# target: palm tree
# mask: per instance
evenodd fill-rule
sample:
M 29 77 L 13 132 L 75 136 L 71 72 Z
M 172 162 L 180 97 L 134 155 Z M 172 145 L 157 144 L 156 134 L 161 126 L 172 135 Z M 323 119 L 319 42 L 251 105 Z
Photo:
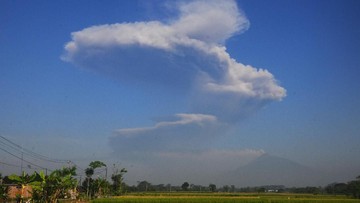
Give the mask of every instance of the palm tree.
M 96 168 L 106 167 L 106 164 L 102 163 L 104 162 L 98 161 L 94 161 L 89 164 L 89 168 L 87 168 L 86 167 L 85 172 L 87 179 L 87 197 L 90 198 L 91 198 L 90 187 L 90 182 L 91 178 L 93 175 Z

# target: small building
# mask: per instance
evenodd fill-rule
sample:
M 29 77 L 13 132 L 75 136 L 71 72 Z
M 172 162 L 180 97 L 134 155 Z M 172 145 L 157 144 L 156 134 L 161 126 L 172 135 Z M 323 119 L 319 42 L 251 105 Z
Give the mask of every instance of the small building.
M 28 185 L 25 185 L 22 189 L 22 185 L 10 184 L 8 186 L 8 197 L 11 199 L 15 199 L 20 196 L 21 196 L 26 199 L 31 198 L 32 196 L 32 187 Z

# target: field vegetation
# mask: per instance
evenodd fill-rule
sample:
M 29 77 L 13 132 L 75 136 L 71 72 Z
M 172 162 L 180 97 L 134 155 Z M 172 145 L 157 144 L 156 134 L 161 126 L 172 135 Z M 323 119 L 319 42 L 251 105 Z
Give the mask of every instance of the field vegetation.
M 338 203 L 336 202 L 360 203 L 360 199 L 351 199 L 347 196 L 343 195 L 323 195 L 305 194 L 283 193 L 214 193 L 183 193 L 175 192 L 173 193 L 139 193 L 109 198 L 96 199 L 91 202 L 96 203 L 283 203 L 287 202 L 304 203 Z

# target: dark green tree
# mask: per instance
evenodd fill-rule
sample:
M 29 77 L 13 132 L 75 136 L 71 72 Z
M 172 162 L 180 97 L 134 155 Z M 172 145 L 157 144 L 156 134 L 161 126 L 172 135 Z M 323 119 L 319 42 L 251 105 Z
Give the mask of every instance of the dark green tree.
M 360 200 L 360 176 L 359 176 L 355 179 L 357 180 L 350 181 L 348 184 L 348 193 L 355 198 L 359 198 Z
M 91 168 L 86 168 L 85 171 L 87 185 L 86 186 L 86 195 L 89 199 L 90 195 L 90 183 L 92 180 L 92 178 L 91 178 L 94 173 L 94 169 L 90 167 Z
M 235 185 L 231 185 L 230 188 L 231 186 L 231 192 L 235 192 L 236 188 Z
M 4 185 L 3 184 L 3 178 L 1 172 L 0 175 L 0 202 L 6 202 L 8 198 L 8 187 Z
M 334 184 L 330 184 L 325 187 L 325 189 L 326 193 L 331 194 L 347 194 L 348 186 L 346 183 L 332 183 Z
M 94 161 L 90 163 L 89 166 L 90 168 L 94 169 L 104 167 L 106 167 L 106 164 L 100 161 Z
M 216 190 L 216 185 L 214 184 L 209 184 L 209 189 L 211 192 L 215 192 Z
M 140 191 L 145 192 L 143 191 L 147 192 L 150 188 L 151 184 L 149 182 L 145 181 L 140 181 L 139 183 L 138 181 L 137 189 L 138 187 L 138 191 Z
M 111 178 L 113 182 L 113 193 L 116 195 L 121 195 L 123 191 L 124 186 L 123 183 L 123 177 L 126 172 L 127 174 L 127 170 L 124 168 L 123 168 L 120 170 L 116 169 L 112 175 Z
M 181 186 L 182 190 L 187 191 L 190 185 L 188 182 L 184 182 Z
M 103 167 L 106 167 L 106 164 L 100 161 L 92 161 L 91 163 L 90 161 L 89 167 L 85 169 L 86 181 L 87 181 L 86 192 L 87 197 L 91 199 L 91 198 L 96 192 L 97 191 L 101 190 L 101 188 L 96 188 L 97 185 L 90 184 L 95 182 L 91 180 L 93 175 L 94 175 L 95 169 Z
M 230 187 L 228 185 L 224 185 L 223 188 L 223 192 L 229 192 L 230 191 Z

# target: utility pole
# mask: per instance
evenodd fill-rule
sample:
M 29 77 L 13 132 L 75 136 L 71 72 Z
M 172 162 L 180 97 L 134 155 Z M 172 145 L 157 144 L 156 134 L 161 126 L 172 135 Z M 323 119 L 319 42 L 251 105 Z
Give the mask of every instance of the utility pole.
M 20 173 L 22 176 L 23 172 L 23 152 L 21 148 L 21 173 Z

